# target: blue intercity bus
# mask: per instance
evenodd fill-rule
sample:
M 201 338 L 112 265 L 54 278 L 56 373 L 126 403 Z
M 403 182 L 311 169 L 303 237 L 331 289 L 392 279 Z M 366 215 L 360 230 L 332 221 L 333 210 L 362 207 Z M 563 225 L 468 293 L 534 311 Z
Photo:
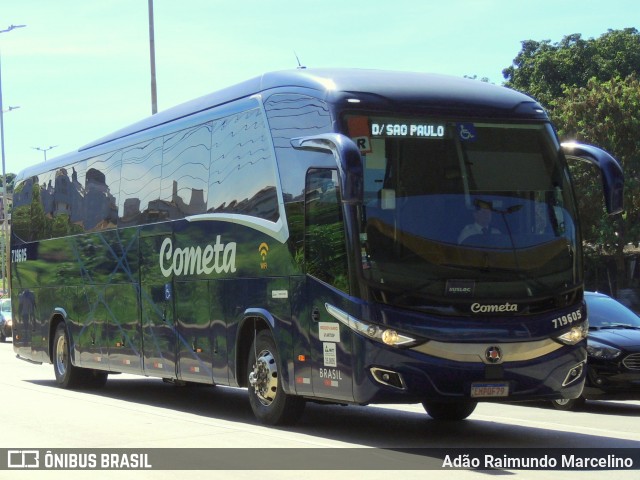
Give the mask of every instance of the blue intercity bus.
M 259 421 L 269 425 L 296 422 L 307 400 L 345 404 L 422 403 L 431 418 L 461 420 L 471 414 L 478 402 L 578 398 L 584 385 L 588 322 L 583 299 L 583 259 L 580 230 L 567 160 L 581 159 L 595 164 L 601 172 L 606 207 L 611 214 L 622 211 L 623 174 L 616 160 L 598 148 L 585 145 L 561 145 L 545 111 L 533 99 L 512 90 L 473 80 L 427 74 L 358 70 L 299 70 L 269 73 L 155 115 L 51 161 L 24 170 L 16 177 L 11 240 L 11 284 L 16 356 L 35 363 L 52 363 L 57 383 L 64 388 L 103 387 L 110 373 L 138 374 L 174 382 L 248 387 L 250 405 Z

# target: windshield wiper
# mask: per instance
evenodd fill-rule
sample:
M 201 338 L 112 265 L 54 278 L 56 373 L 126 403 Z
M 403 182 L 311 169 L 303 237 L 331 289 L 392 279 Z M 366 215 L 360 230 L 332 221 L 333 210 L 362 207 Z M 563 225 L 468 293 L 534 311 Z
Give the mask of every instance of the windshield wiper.
M 519 276 L 524 275 L 521 269 L 513 267 L 497 267 L 489 265 L 490 266 L 469 265 L 447 264 L 440 264 L 439 266 L 461 271 L 468 272 L 494 273 L 498 274 L 513 273 Z
M 445 267 L 462 271 L 466 273 L 473 271 L 487 275 L 487 277 L 483 277 L 484 280 L 496 281 L 495 276 L 498 276 L 497 280 L 500 281 L 504 281 L 503 274 L 511 274 L 515 279 L 523 282 L 528 288 L 533 287 L 540 289 L 547 290 L 552 287 L 537 277 L 531 277 L 527 275 L 521 270 L 516 268 L 494 267 L 463 266 L 452 264 L 441 264 Z
M 637 326 L 625 324 L 610 324 L 612 325 L 607 325 L 595 327 L 592 328 L 601 329 L 620 329 L 618 328 L 625 329 L 640 329 L 640 326 Z
M 417 295 L 420 291 L 438 281 L 439 280 L 430 280 L 412 288 L 403 290 L 394 295 L 394 302 L 398 302 L 399 300 L 404 299 L 408 297 Z

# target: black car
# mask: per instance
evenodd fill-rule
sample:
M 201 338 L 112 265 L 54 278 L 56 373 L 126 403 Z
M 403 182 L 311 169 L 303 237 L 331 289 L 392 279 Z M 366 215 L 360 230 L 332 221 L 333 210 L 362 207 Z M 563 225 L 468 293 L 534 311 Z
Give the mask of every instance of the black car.
M 11 300 L 8 298 L 0 299 L 0 342 L 5 342 L 8 337 L 12 337 L 12 323 Z
M 622 304 L 606 295 L 592 292 L 585 292 L 589 323 L 587 377 L 582 395 L 576 399 L 553 400 L 554 407 L 563 410 L 577 409 L 583 405 L 586 400 L 640 400 L 640 317 Z

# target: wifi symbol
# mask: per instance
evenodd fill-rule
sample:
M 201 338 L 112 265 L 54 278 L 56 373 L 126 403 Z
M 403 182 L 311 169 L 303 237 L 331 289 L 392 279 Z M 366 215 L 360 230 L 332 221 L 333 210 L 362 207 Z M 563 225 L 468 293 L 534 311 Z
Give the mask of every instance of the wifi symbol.
M 269 247 L 267 243 L 264 242 L 260 244 L 259 248 L 259 252 L 261 256 L 263 262 L 264 262 L 269 251 Z

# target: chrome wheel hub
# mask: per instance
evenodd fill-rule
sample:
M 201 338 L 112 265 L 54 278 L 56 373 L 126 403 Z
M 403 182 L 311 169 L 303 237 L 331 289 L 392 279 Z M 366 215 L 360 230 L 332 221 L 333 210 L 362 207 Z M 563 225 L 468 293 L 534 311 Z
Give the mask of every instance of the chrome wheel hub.
M 278 375 L 276 362 L 272 353 L 267 350 L 263 350 L 257 357 L 256 362 L 253 366 L 253 370 L 249 375 L 249 382 L 261 404 L 268 407 L 275 399 L 278 383 Z
M 57 370 L 61 376 L 64 376 L 67 368 L 66 341 L 64 336 L 60 336 L 57 341 L 56 349 L 55 364 Z

